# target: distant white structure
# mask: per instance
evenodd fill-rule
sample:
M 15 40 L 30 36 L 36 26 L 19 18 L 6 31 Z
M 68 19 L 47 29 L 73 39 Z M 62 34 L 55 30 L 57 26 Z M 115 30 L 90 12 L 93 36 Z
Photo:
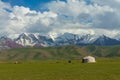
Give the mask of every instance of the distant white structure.
M 87 56 L 82 59 L 82 63 L 95 63 L 96 61 L 94 57 L 90 56 Z

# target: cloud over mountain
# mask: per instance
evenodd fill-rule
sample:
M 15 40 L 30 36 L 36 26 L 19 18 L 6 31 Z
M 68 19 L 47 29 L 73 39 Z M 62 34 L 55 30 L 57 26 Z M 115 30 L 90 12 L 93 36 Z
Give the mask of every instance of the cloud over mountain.
M 57 32 L 64 33 L 62 32 L 79 33 L 83 33 L 100 34 L 105 34 L 111 36 L 115 34 L 119 33 L 120 27 L 120 11 L 119 9 L 120 5 L 120 1 L 118 0 L 95 0 L 90 0 L 89 4 L 86 0 L 67 0 L 66 2 L 58 0 L 56 1 L 52 1 L 46 4 L 44 4 L 44 7 L 48 10 L 46 11 L 40 11 L 30 10 L 30 8 L 22 6 L 15 6 L 11 7 L 9 3 L 5 3 L 0 0 L 0 34 L 10 34 L 27 32 L 32 33 L 46 33 Z

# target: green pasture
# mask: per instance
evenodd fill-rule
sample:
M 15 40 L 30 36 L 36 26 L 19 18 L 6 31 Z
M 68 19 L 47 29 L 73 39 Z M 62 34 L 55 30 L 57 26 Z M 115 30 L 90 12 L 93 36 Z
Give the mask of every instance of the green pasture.
M 104 46 L 106 47 L 100 46 L 86 46 L 82 47 L 78 46 L 72 46 L 51 47 L 41 48 L 32 48 L 14 49 L 0 51 L 0 80 L 120 80 L 120 46 Z M 81 63 L 81 59 L 85 56 L 89 56 L 88 55 L 94 56 L 96 58 L 97 62 L 95 63 L 89 64 L 91 63 L 85 64 Z M 68 63 L 68 59 L 72 61 L 72 63 Z M 16 60 L 20 64 L 14 64 Z
M 99 59 L 98 58 L 97 63 L 81 63 L 81 61 L 79 60 L 72 61 L 72 63 L 68 63 L 67 60 L 62 60 L 40 61 L 36 61 L 22 62 L 18 64 L 15 64 L 11 62 L 7 63 L 0 63 L 0 80 L 120 80 L 120 60 L 119 58 L 117 59 Z

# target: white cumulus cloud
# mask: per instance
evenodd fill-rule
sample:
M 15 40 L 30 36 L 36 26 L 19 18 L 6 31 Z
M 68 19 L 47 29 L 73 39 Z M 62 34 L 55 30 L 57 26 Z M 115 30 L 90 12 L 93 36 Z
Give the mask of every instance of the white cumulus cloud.
M 50 2 L 44 5 L 48 10 L 49 11 L 42 11 L 44 12 L 39 11 L 31 10 L 29 8 L 21 6 L 17 6 L 11 7 L 9 3 L 5 3 L 0 0 L 0 30 L 1 34 L 5 33 L 8 34 L 21 33 L 25 32 L 34 33 L 41 33 L 45 34 L 53 32 L 60 33 L 68 32 L 78 34 L 84 33 L 99 34 L 105 34 L 109 36 L 112 36 L 118 33 L 119 33 L 120 27 L 120 11 L 119 9 L 120 5 L 120 1 L 118 0 L 91 0 L 91 3 L 87 4 L 86 0 L 67 0 L 66 2 L 62 1 L 59 0 Z

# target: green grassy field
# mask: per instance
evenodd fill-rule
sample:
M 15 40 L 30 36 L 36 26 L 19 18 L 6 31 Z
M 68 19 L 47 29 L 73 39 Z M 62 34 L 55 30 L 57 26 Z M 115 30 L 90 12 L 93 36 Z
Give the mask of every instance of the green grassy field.
M 71 45 L 71 46 L 52 47 L 40 48 L 32 48 L 14 49 L 0 51 L 0 80 L 120 80 L 120 46 L 85 46 L 83 47 Z M 91 55 L 97 58 L 97 63 L 91 64 L 85 64 L 81 63 L 81 61 L 82 57 L 86 56 L 90 55 Z M 20 64 L 14 64 L 15 60 L 16 61 L 20 62 Z M 72 63 L 68 63 L 68 60 L 72 60 Z
M 80 62 L 82 61 L 75 60 L 77 61 L 72 61 L 72 63 L 67 63 L 67 61 L 35 61 L 31 61 L 18 64 L 8 63 L 0 63 L 0 80 L 120 80 L 120 59 L 98 59 L 97 63 L 92 63 L 84 64 Z

